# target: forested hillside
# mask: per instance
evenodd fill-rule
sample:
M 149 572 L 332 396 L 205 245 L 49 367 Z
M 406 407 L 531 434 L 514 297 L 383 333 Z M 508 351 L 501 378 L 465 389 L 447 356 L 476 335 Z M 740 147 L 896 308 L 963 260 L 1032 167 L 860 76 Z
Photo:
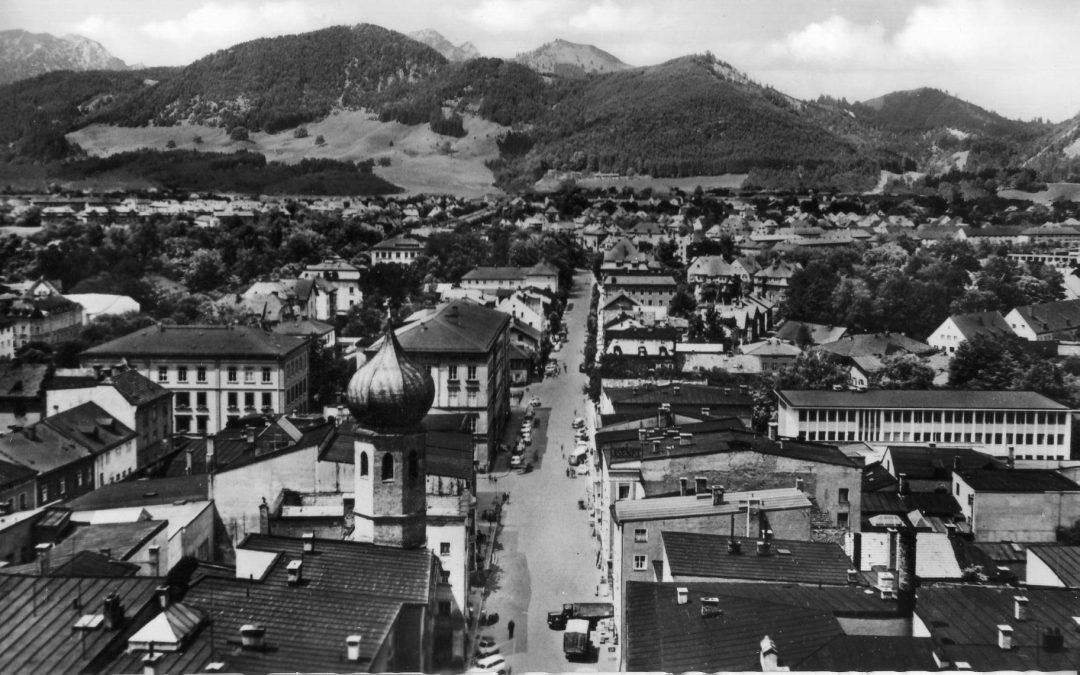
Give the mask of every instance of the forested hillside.
M 302 34 L 250 41 L 212 54 L 188 66 L 177 77 L 101 115 L 96 121 L 125 125 L 172 124 L 183 121 L 214 124 L 230 128 L 240 125 L 252 130 L 278 131 L 323 117 L 336 106 L 361 107 L 371 104 L 378 93 L 396 84 L 416 81 L 434 74 L 448 62 L 433 49 L 399 33 L 366 23 L 352 27 L 340 26 Z

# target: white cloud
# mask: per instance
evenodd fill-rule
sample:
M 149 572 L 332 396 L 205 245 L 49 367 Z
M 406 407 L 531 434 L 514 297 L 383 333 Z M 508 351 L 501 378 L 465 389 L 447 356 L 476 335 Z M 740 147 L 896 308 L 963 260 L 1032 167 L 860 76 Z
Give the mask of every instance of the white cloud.
M 139 32 L 147 38 L 169 42 L 182 47 L 194 57 L 202 56 L 208 51 L 227 47 L 240 42 L 260 37 L 296 33 L 314 29 L 319 26 L 320 18 L 303 3 L 295 0 L 257 3 L 256 4 L 208 2 L 190 11 L 180 18 L 146 22 L 139 27 Z
M 468 19 L 482 30 L 494 32 L 513 32 L 517 33 L 532 32 L 549 25 L 554 17 L 558 16 L 561 10 L 560 3 L 542 0 L 484 0 L 468 12 Z
M 797 31 L 788 34 L 782 42 L 773 44 L 770 51 L 777 56 L 799 62 L 832 65 L 850 62 L 864 62 L 868 58 L 876 59 L 885 48 L 884 29 L 879 23 L 866 26 L 854 23 L 842 16 L 835 15 L 823 21 L 812 23 Z
M 652 5 L 630 5 L 612 0 L 604 0 L 589 5 L 584 10 L 570 16 L 568 22 L 569 27 L 577 31 L 593 34 L 653 34 L 674 22 L 674 16 L 671 12 L 659 13 L 655 12 Z

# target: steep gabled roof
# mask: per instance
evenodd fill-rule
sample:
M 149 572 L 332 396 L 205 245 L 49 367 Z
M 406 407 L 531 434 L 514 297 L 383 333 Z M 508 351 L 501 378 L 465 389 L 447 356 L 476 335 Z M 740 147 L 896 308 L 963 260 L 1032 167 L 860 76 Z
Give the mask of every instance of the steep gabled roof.
M 1054 333 L 1059 331 L 1080 330 L 1080 299 L 1016 307 L 1014 311 L 1027 323 L 1036 334 Z
M 962 335 L 969 341 L 977 335 L 996 336 L 1004 336 L 1015 335 L 1000 312 L 996 311 L 960 314 L 949 317 Z
M 111 377 L 111 384 L 124 398 L 128 403 L 134 406 L 140 406 L 158 399 L 171 396 L 170 391 L 136 371 L 132 369 L 120 372 Z

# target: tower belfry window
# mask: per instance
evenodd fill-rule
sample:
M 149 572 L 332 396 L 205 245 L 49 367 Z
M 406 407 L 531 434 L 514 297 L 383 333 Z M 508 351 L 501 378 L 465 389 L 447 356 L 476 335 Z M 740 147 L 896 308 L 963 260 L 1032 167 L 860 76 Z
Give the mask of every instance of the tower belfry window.
M 415 480 L 419 474 L 419 464 L 417 452 L 414 450 L 409 453 L 408 463 L 409 477 L 411 480 Z
M 392 480 L 394 477 L 394 462 L 393 457 L 390 453 L 386 453 L 382 459 L 382 480 Z
M 369 461 L 368 456 L 366 452 L 361 452 L 360 457 L 360 476 L 367 476 L 369 473 Z

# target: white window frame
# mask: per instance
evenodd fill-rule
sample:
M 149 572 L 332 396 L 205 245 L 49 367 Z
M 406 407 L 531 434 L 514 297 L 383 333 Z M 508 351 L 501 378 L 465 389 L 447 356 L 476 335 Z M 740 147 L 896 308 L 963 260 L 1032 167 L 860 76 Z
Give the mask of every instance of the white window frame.
M 633 569 L 636 571 L 644 571 L 648 569 L 648 557 L 644 554 L 634 554 L 633 559 Z

